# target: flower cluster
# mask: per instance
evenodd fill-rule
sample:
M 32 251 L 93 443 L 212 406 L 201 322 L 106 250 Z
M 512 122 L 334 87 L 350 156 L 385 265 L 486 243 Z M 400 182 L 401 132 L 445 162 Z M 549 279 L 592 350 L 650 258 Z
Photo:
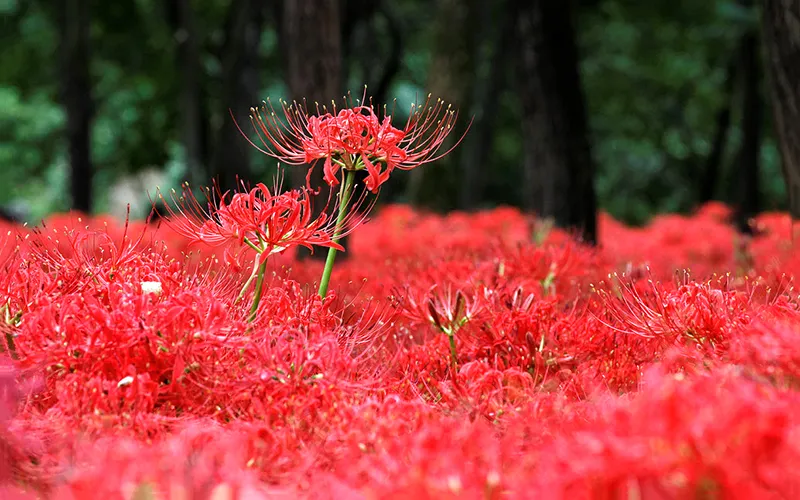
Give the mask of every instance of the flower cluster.
M 650 227 L 631 229 L 603 216 L 602 249 L 585 247 L 552 228 L 539 243 L 530 241 L 529 222 L 521 212 L 505 208 L 474 214 L 431 215 L 405 207 L 389 207 L 352 234 L 351 259 L 335 269 L 340 291 L 323 299 L 307 288 L 320 266 L 279 249 L 304 242 L 303 230 L 329 241 L 330 219 L 306 217 L 305 190 L 281 195 L 259 186 L 222 197 L 208 208 L 186 204 L 169 216 L 165 227 L 134 223 L 124 226 L 107 219 L 53 216 L 40 231 L 14 227 L 13 250 L 0 275 L 0 330 L 6 339 L 0 361 L 0 495 L 4 498 L 202 498 L 568 498 L 793 497 L 800 486 L 796 437 L 800 431 L 800 311 L 788 276 L 800 273 L 798 253 L 782 236 L 786 217 L 770 214 L 756 219 L 763 229 L 752 241 L 750 267 L 744 275 L 712 273 L 737 267 L 735 252 L 690 252 L 691 241 L 670 230 L 679 222 L 719 243 L 729 234 L 724 221 L 706 214 L 657 220 Z M 198 262 L 180 252 L 206 238 L 216 252 L 253 243 L 287 263 L 260 280 L 263 299 L 249 311 L 239 307 L 243 278 L 221 259 Z M 643 240 L 660 238 L 660 255 L 641 254 Z M 675 265 L 697 269 L 698 276 L 674 278 Z
M 339 184 L 337 174 L 340 169 L 353 171 L 366 169 L 365 187 L 375 194 L 394 169 L 409 170 L 442 157 L 450 150 L 440 152 L 454 128 L 458 113 L 439 99 L 432 103 L 430 95 L 423 105 L 413 105 L 404 127 L 400 129 L 392 125 L 392 115 L 385 115 L 381 120 L 372 105 L 350 106 L 337 111 L 334 103 L 332 112 L 318 112 L 310 115 L 306 108 L 296 103 L 280 103 L 284 120 L 280 119 L 270 101 L 265 101 L 259 109 L 251 109 L 251 118 L 263 147 L 260 151 L 289 165 L 302 165 L 324 160 L 324 180 L 332 186 Z
M 186 184 L 180 197 L 173 192 L 172 200 L 178 208 L 172 209 L 170 203 L 165 203 L 170 216 L 166 223 L 177 233 L 192 242 L 201 242 L 211 246 L 220 246 L 232 244 L 246 245 L 252 248 L 264 259 L 269 256 L 299 245 L 311 248 L 318 246 L 344 250 L 334 239 L 334 223 L 323 210 L 315 216 L 309 190 L 303 189 L 274 194 L 260 182 L 255 188 L 238 192 L 229 197 L 229 193 L 220 194 L 218 203 L 209 195 L 206 208 L 202 206 Z

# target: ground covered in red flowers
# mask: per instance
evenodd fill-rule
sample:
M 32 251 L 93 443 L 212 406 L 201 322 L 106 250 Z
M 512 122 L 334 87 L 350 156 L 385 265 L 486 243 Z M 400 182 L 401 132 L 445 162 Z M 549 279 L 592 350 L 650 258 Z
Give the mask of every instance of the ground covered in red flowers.
M 325 301 L 315 294 L 323 263 L 282 254 L 271 257 L 263 298 L 251 323 L 249 297 L 238 297 L 252 265 L 224 249 L 187 248 L 187 242 L 164 227 L 66 215 L 51 218 L 40 231 L 3 227 L 0 282 L 0 481 L 1 498 L 115 499 L 404 498 L 800 498 L 800 302 L 791 277 L 800 274 L 800 256 L 787 215 L 767 213 L 756 220 L 757 235 L 744 238 L 731 229 L 726 208 L 711 204 L 692 217 L 662 216 L 640 230 L 601 217 L 601 247 L 594 251 L 512 209 L 435 216 L 400 206 L 385 207 L 349 237 L 346 258 L 338 261 Z

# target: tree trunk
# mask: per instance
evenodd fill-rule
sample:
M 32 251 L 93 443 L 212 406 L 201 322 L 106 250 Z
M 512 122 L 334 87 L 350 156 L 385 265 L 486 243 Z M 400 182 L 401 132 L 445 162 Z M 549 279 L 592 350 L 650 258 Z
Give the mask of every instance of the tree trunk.
M 389 39 L 389 49 L 387 54 L 379 54 L 381 64 L 374 65 L 374 71 L 365 72 L 370 83 L 370 93 L 374 98 L 376 105 L 391 114 L 393 106 L 391 101 L 395 100 L 389 96 L 390 87 L 401 69 L 404 52 L 404 38 L 402 26 L 402 20 L 395 10 L 395 6 L 390 1 L 384 1 L 379 4 L 378 14 L 383 16 L 387 25 L 386 32 Z M 402 185 L 396 180 L 382 185 L 380 195 L 382 202 L 389 203 L 396 199 L 398 194 L 403 194 L 404 189 L 397 189 Z M 381 36 L 380 30 L 376 30 L 376 36 Z
M 403 33 L 401 27 L 402 20 L 400 18 L 391 2 L 385 1 L 380 3 L 379 11 L 385 18 L 387 25 L 387 34 L 390 41 L 390 52 L 383 57 L 384 63 L 378 74 L 374 76 L 370 75 L 370 80 L 375 82 L 371 87 L 375 89 L 373 94 L 378 105 L 388 105 L 390 86 L 401 69 L 404 52 L 403 39 Z
M 743 36 L 741 44 L 742 102 L 743 107 L 742 124 L 743 139 L 740 153 L 739 180 L 739 204 L 737 212 L 737 220 L 740 231 L 749 233 L 752 229 L 748 221 L 760 211 L 760 154 L 762 135 L 763 103 L 761 98 L 760 79 L 759 43 L 756 30 L 752 30 Z
M 342 23 L 342 49 L 343 73 L 352 75 L 352 70 L 359 74 L 366 87 L 368 99 L 371 99 L 377 113 L 382 117 L 384 110 L 391 114 L 394 107 L 388 97 L 390 87 L 402 67 L 403 49 L 403 21 L 391 1 L 377 0 L 349 0 L 342 3 L 342 19 L 346 19 L 347 23 Z M 380 200 L 383 204 L 392 199 L 396 192 L 398 178 L 381 186 Z M 351 89 L 360 97 L 362 89 Z M 356 178 L 359 184 L 363 183 L 363 178 Z M 400 117 L 394 116 L 395 122 Z
M 705 168 L 703 172 L 699 188 L 698 203 L 703 204 L 713 200 L 722 164 L 724 152 L 731 121 L 733 90 L 736 78 L 737 59 L 734 55 L 728 65 L 723 90 L 724 103 L 717 113 L 715 122 L 716 128 L 712 142 L 712 148 L 705 162 Z
M 504 72 L 503 64 L 513 39 L 514 19 L 507 0 L 497 3 L 494 13 L 492 2 L 487 2 L 481 5 L 484 22 L 476 32 L 477 37 L 474 60 L 475 74 L 472 91 L 471 108 L 473 119 L 470 133 L 465 137 L 461 152 L 461 187 L 459 195 L 461 209 L 468 210 L 474 208 L 481 202 L 485 181 L 484 172 L 492 142 L 499 97 Z
M 435 98 L 439 98 L 459 109 L 465 101 L 470 89 L 470 80 L 474 70 L 471 66 L 473 36 L 476 6 L 480 4 L 478 0 L 436 0 L 435 17 L 433 28 L 432 58 L 428 73 L 427 89 Z M 405 195 L 406 200 L 413 204 L 421 204 L 423 200 L 434 199 L 438 202 L 437 209 L 452 209 L 454 194 L 447 189 L 453 183 L 452 174 L 457 168 L 455 163 L 459 155 L 448 155 L 435 163 L 411 170 L 408 177 Z M 463 135 L 466 120 L 459 120 L 454 131 L 448 136 L 442 150 L 448 150 L 455 140 Z M 434 186 L 434 192 L 426 192 L 426 188 Z
M 800 218 L 800 140 L 800 91 L 800 15 L 800 0 L 764 0 L 763 13 L 764 35 L 767 49 L 774 125 L 781 151 L 783 173 L 786 181 L 790 212 L 794 219 Z
M 201 66 L 199 45 L 195 29 L 194 17 L 191 0 L 173 0 L 171 6 L 174 10 L 175 21 L 174 28 L 174 35 L 177 45 L 177 61 L 181 82 L 180 105 L 180 114 L 181 130 L 186 162 L 186 178 L 194 185 L 206 182 L 204 134 L 205 117 L 203 111 L 203 98 L 201 78 Z
M 343 93 L 342 56 L 342 32 L 340 18 L 340 5 L 338 0 L 284 0 L 284 8 L 282 16 L 283 35 L 286 58 L 287 82 L 290 93 L 290 98 L 307 104 L 309 112 L 316 113 L 316 104 L 331 110 L 332 100 L 340 107 Z M 325 200 L 330 195 L 330 188 L 323 179 L 322 164 L 317 164 L 310 181 L 314 189 L 320 189 L 319 198 Z M 292 166 L 290 173 L 294 186 L 302 186 L 306 183 L 307 166 Z M 325 252 L 314 252 L 314 256 L 325 259 Z M 322 210 L 324 203 L 315 203 L 315 210 Z M 301 250 L 301 255 L 306 256 L 307 252 Z
M 90 60 L 89 47 L 90 14 L 88 0 L 66 0 L 62 3 L 61 22 L 61 86 L 62 100 L 66 114 L 66 131 L 71 177 L 72 208 L 85 213 L 90 213 L 92 208 L 92 179 L 93 171 L 91 157 L 91 124 L 93 116 L 92 90 L 89 69 Z
M 224 109 L 221 126 L 216 136 L 216 143 L 211 163 L 211 175 L 218 181 L 222 191 L 235 188 L 237 177 L 246 182 L 251 181 L 251 160 L 252 148 L 239 131 L 233 119 L 241 124 L 244 131 L 249 127 L 249 108 L 258 105 L 258 95 L 260 88 L 260 82 L 258 68 L 258 53 L 265 17 L 265 7 L 260 0 L 238 0 L 231 3 L 226 26 L 226 37 L 222 52 L 222 105 Z
M 575 229 L 586 242 L 596 243 L 596 202 L 593 180 L 595 168 L 590 148 L 585 103 L 579 75 L 579 63 L 570 2 L 555 2 L 544 0 L 516 0 L 516 14 L 519 55 L 518 72 L 523 117 L 525 206 L 542 217 L 551 217 L 558 226 Z
M 348 0 L 343 4 L 344 18 L 348 21 L 342 25 L 342 58 L 345 68 L 349 64 L 361 72 L 364 81 L 368 86 L 368 92 L 377 107 L 389 103 L 388 95 L 391 84 L 401 69 L 403 54 L 403 20 L 396 10 L 396 6 L 390 0 Z M 358 26 L 364 26 L 363 32 L 357 39 L 353 36 Z M 376 43 L 376 38 L 386 42 Z
M 291 99 L 301 102 L 305 99 L 310 112 L 314 112 L 316 103 L 329 109 L 333 100 L 340 106 L 343 93 L 343 83 L 341 54 L 342 50 L 339 0 L 284 0 L 283 20 L 286 54 L 287 80 Z M 292 167 L 292 178 L 295 185 L 305 184 L 306 167 Z M 321 166 L 317 166 L 312 181 L 315 187 L 323 184 Z

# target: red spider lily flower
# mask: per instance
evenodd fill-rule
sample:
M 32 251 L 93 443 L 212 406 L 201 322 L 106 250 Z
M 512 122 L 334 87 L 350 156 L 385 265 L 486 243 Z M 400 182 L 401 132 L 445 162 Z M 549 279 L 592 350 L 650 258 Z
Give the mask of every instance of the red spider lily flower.
M 337 173 L 340 169 L 368 171 L 364 186 L 375 194 L 395 168 L 408 170 L 443 157 L 458 145 L 459 141 L 444 153 L 439 153 L 457 118 L 458 112 L 439 98 L 432 104 L 430 94 L 423 106 L 413 105 L 408 119 L 402 130 L 392 125 L 392 115 L 385 113 L 381 121 L 372 104 L 351 106 L 337 111 L 333 104 L 333 113 L 318 110 L 316 115 L 309 114 L 305 104 L 280 102 L 285 120 L 280 119 L 270 101 L 263 101 L 261 109 L 251 108 L 251 120 L 264 148 L 249 142 L 261 152 L 290 165 L 302 165 L 324 160 L 324 179 L 331 186 L 338 185 Z
M 443 291 L 439 285 L 434 285 L 428 289 L 414 288 L 407 285 L 402 289 L 397 289 L 395 297 L 397 305 L 405 316 L 415 322 L 428 323 L 443 333 L 454 333 L 467 323 L 483 312 L 483 307 L 480 291 L 474 291 L 469 296 L 460 289 L 453 290 L 451 286 L 444 287 Z
M 415 290 L 408 286 L 402 291 L 397 294 L 398 305 L 409 319 L 416 320 L 422 319 L 447 336 L 450 345 L 451 359 L 454 365 L 458 364 L 457 357 L 455 338 L 457 332 L 468 323 L 476 318 L 482 312 L 482 305 L 479 291 L 474 291 L 472 295 L 468 297 L 460 288 L 455 291 L 448 285 L 442 293 L 437 285 L 433 285 L 424 295 L 414 297 L 423 290 Z
M 309 189 L 294 190 L 274 195 L 263 183 L 259 183 L 254 189 L 238 191 L 229 198 L 229 192 L 220 195 L 217 205 L 210 189 L 205 190 L 208 200 L 207 209 L 202 206 L 185 183 L 181 197 L 173 191 L 172 199 L 178 207 L 174 210 L 159 193 L 160 198 L 165 202 L 169 216 L 166 223 L 170 228 L 193 243 L 200 242 L 213 246 L 222 246 L 228 244 L 248 245 L 261 255 L 261 263 L 270 255 L 282 252 L 289 248 L 301 245 L 313 250 L 313 246 L 331 247 L 343 251 L 343 247 L 334 241 L 335 220 L 328 217 L 324 211 L 314 218 Z M 346 231 L 351 231 L 361 220 L 354 210 L 345 225 Z

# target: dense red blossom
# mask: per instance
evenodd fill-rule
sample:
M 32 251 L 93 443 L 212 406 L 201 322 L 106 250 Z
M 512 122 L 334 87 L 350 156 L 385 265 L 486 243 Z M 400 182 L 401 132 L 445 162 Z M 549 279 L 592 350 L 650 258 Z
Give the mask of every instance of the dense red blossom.
M 262 186 L 213 199 L 209 208 L 188 197 L 162 227 L 73 214 L 53 216 L 35 230 L 9 227 L 0 243 L 0 495 L 4 498 L 203 498 L 207 499 L 312 498 L 793 498 L 800 495 L 800 480 L 795 465 L 800 458 L 800 303 L 793 283 L 800 270 L 797 248 L 784 214 L 766 214 L 755 219 L 752 239 L 738 239 L 723 205 L 709 205 L 692 216 L 662 216 L 643 228 L 628 228 L 603 214 L 599 248 L 589 248 L 511 208 L 440 216 L 399 206 L 386 207 L 352 234 L 351 256 L 334 270 L 336 287 L 324 301 L 313 292 L 321 264 L 280 250 L 296 245 L 327 245 L 331 220 L 313 218 L 305 190 L 278 196 Z M 272 254 L 261 300 L 250 322 L 249 300 L 238 300 L 248 271 L 236 257 L 246 240 Z M 206 260 L 182 254 L 197 241 L 217 245 Z M 450 333 L 455 341 L 458 363 L 451 363 Z M 364 146 L 345 140 L 339 148 Z

